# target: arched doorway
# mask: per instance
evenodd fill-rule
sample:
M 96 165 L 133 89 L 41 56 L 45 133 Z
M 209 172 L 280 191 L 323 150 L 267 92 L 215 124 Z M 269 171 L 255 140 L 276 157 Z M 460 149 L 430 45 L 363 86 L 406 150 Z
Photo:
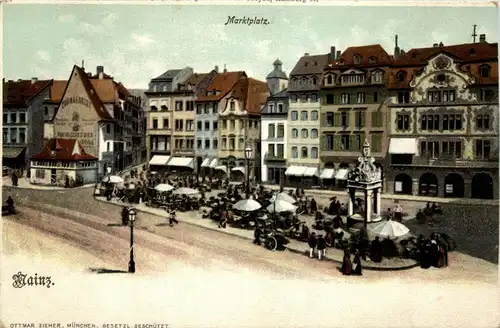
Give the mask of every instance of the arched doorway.
M 438 195 L 438 180 L 435 174 L 431 173 L 425 173 L 420 177 L 419 186 L 419 195 L 426 196 L 430 196 L 434 197 Z
M 444 196 L 447 197 L 464 197 L 464 179 L 460 175 L 456 173 L 448 174 L 445 178 L 445 187 Z
M 473 176 L 471 186 L 471 194 L 472 198 L 489 199 L 493 199 L 493 179 L 490 174 L 484 173 L 480 173 Z
M 396 175 L 394 182 L 394 193 L 397 194 L 401 194 L 412 195 L 412 190 L 413 182 L 411 176 L 407 174 L 403 173 Z

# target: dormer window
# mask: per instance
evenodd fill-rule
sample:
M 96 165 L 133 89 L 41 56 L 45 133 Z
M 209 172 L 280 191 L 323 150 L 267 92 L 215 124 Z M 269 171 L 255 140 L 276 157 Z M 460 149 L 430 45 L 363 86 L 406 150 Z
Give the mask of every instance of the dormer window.
M 230 103 L 230 109 L 231 111 L 235 111 L 235 102 L 233 99 Z
M 312 80 L 312 84 L 315 85 L 317 84 L 317 80 L 316 77 L 313 77 Z
M 401 71 L 397 73 L 397 81 L 402 82 L 405 80 L 406 74 L 404 71 Z
M 357 54 L 353 56 L 354 65 L 355 64 L 360 64 L 361 62 L 361 56 Z
M 373 73 L 373 81 L 371 82 L 376 83 L 380 83 L 382 80 L 382 73 L 379 71 L 377 71 Z
M 328 75 L 326 78 L 326 84 L 328 85 L 332 85 L 333 83 L 333 79 L 332 75 Z
M 376 57 L 372 56 L 370 56 L 369 59 L 369 63 L 372 64 L 376 63 Z
M 489 77 L 490 75 L 490 67 L 487 65 L 481 65 L 480 68 L 480 76 L 483 77 Z
M 475 56 L 476 54 L 476 53 L 475 49 L 471 48 L 469 51 L 469 56 Z

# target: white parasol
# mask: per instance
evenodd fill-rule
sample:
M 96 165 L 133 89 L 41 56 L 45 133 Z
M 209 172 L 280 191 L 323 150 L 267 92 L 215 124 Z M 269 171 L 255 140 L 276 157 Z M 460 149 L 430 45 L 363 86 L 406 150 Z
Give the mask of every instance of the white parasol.
M 104 177 L 102 181 L 104 182 L 119 183 L 123 183 L 124 181 L 124 179 L 119 176 L 113 175 L 109 176 Z
M 199 193 L 199 191 L 195 189 L 192 188 L 182 187 L 173 191 L 173 194 L 182 195 L 195 195 Z
M 278 213 L 285 212 L 295 212 L 297 208 L 297 206 L 295 206 L 283 200 L 277 200 L 271 204 L 267 207 L 267 209 L 270 213 L 274 213 L 274 212 Z
M 234 204 L 233 207 L 234 209 L 242 211 L 249 212 L 257 210 L 261 208 L 261 204 L 256 201 L 252 199 L 243 199 L 245 200 L 241 200 Z
M 403 236 L 409 233 L 410 230 L 404 225 L 396 221 L 390 220 L 386 220 L 388 221 L 383 221 L 373 224 L 369 229 L 371 233 L 382 237 L 386 237 L 391 239 L 395 239 Z
M 168 184 L 159 184 L 153 188 L 156 189 L 154 190 L 161 192 L 166 192 L 170 191 L 174 189 L 174 187 Z
M 271 202 L 275 202 L 276 200 L 280 200 L 285 201 L 291 204 L 293 204 L 297 202 L 293 197 L 284 192 L 282 192 L 274 196 L 270 199 Z

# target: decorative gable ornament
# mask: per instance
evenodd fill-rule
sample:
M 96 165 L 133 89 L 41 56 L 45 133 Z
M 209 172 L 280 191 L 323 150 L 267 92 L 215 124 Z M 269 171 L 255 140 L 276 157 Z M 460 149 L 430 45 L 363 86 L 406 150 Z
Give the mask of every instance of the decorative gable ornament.
M 438 70 L 443 70 L 447 68 L 451 65 L 451 60 L 447 57 L 443 55 L 442 55 L 438 57 L 437 57 L 434 62 L 434 68 Z

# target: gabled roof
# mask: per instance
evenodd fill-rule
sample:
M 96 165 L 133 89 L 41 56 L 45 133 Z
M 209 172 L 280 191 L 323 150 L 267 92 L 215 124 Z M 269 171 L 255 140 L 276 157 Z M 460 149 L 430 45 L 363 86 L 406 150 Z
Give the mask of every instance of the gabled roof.
M 67 82 L 66 80 L 54 80 L 49 92 L 49 97 L 51 102 L 60 102 L 64 94 L 66 88 Z
M 48 141 L 41 152 L 37 154 L 32 157 L 33 160 L 50 160 L 69 161 L 92 160 L 98 160 L 98 158 L 94 156 L 90 155 L 86 153 L 83 147 L 78 140 L 74 139 L 63 139 L 53 138 Z
M 173 69 L 165 72 L 159 76 L 158 77 L 151 79 L 154 80 L 170 80 L 172 79 L 179 74 L 182 70 L 183 69 Z
M 242 77 L 236 84 L 233 89 L 233 94 L 232 92 L 231 97 L 239 100 L 243 102 L 244 106 L 244 110 L 251 114 L 260 114 L 261 106 L 265 104 L 269 95 L 270 95 L 267 83 L 262 81 L 251 78 L 246 77 Z
M 20 80 L 22 81 L 10 82 L 3 82 L 3 102 L 4 106 L 12 105 L 19 106 L 26 106 L 29 101 L 34 97 L 51 85 L 53 80 L 42 80 L 38 81 L 26 80 Z
M 96 90 L 99 97 L 103 103 L 117 103 L 119 98 L 126 99 L 126 97 L 133 95 L 120 83 L 118 83 L 111 79 L 99 79 L 91 78 L 90 82 L 95 90 Z M 56 80 L 51 87 L 50 94 L 50 102 L 60 102 L 65 91 L 67 83 L 67 81 L 61 80 Z
M 324 68 L 328 61 L 328 53 L 323 55 L 315 55 L 311 56 L 309 55 L 301 57 L 293 69 L 290 73 L 290 77 L 294 75 L 320 74 L 321 74 Z
M 340 60 L 344 62 L 342 66 L 377 66 L 392 65 L 392 59 L 389 55 L 383 48 L 380 44 L 375 44 L 373 45 L 360 46 L 352 47 L 348 47 L 340 56 L 336 61 L 330 64 L 339 65 Z M 354 58 L 355 55 L 359 55 L 361 58 L 361 62 L 355 65 Z M 373 62 L 369 62 L 372 57 L 376 60 Z
M 201 94 L 197 97 L 196 101 L 220 101 L 226 94 L 232 90 L 235 85 L 241 78 L 246 77 L 246 73 L 243 71 L 238 71 L 234 72 L 230 72 L 218 73 L 212 82 L 206 89 L 206 91 L 219 91 L 219 94 L 215 95 L 207 95 L 206 92 Z
M 194 73 L 187 79 L 185 83 L 186 85 L 189 84 L 194 85 L 194 86 L 201 82 L 203 79 L 209 75 L 209 73 Z
M 89 77 L 82 68 L 75 65 L 74 69 L 79 75 L 86 91 L 100 118 L 103 119 L 113 120 L 113 119 L 106 109 L 103 102 L 100 98 L 96 90 L 93 86 Z

